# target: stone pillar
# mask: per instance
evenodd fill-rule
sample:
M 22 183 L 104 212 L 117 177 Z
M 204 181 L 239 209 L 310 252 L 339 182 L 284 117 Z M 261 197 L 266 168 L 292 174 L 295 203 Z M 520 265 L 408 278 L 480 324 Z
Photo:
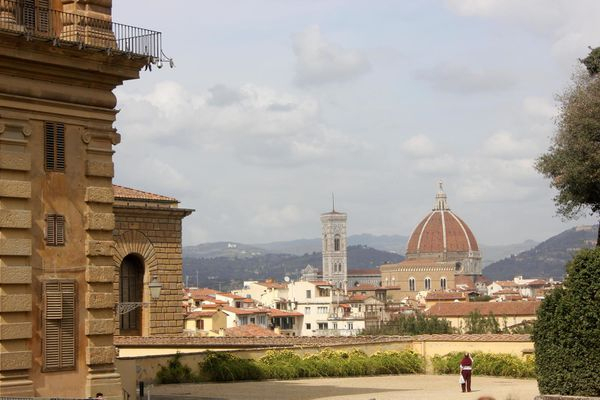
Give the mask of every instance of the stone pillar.
M 114 277 L 113 256 L 114 243 L 112 233 L 115 226 L 115 219 L 112 208 L 113 200 L 112 178 L 114 174 L 112 145 L 119 143 L 120 137 L 110 126 L 103 128 L 88 128 L 83 131 L 81 138 L 85 146 L 87 155 L 85 174 L 89 183 L 86 189 L 85 199 L 86 205 L 85 225 L 86 235 L 86 255 L 88 262 L 86 271 L 87 293 L 85 303 L 88 318 L 85 323 L 85 333 L 87 338 L 86 363 L 88 368 L 85 393 L 87 397 L 101 391 L 107 398 L 115 398 L 122 396 L 120 375 L 116 372 L 115 361 L 116 352 L 113 344 L 114 324 L 114 312 L 113 281 Z
M 3 118 L 0 114 L 0 396 L 33 396 L 33 386 L 30 374 L 32 366 L 32 354 L 29 343 L 32 337 L 32 324 L 29 316 L 32 310 L 32 272 L 31 267 L 32 241 L 25 237 L 31 237 L 32 217 L 30 201 L 31 197 L 31 185 L 29 178 L 31 167 L 31 156 L 28 144 L 31 131 L 28 122 Z

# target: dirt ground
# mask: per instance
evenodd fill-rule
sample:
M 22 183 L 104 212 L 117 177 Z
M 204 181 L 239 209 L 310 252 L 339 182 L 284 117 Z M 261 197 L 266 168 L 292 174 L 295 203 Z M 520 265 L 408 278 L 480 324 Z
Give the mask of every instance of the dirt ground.
M 254 400 L 314 400 L 318 399 L 355 400 L 396 400 L 453 399 L 476 400 L 483 396 L 491 396 L 496 400 L 532 400 L 539 394 L 536 381 L 529 379 L 513 379 L 473 376 L 472 393 L 461 393 L 458 376 L 420 375 L 401 375 L 394 376 L 308 379 L 284 381 L 241 382 L 229 383 L 180 384 L 155 386 L 150 388 L 150 398 L 156 400 L 228 400 L 233 399 Z

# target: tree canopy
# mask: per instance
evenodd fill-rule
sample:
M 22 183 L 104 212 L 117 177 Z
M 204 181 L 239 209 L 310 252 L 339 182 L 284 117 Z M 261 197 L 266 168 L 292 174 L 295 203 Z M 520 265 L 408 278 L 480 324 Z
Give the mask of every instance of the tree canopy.
M 597 72 L 599 68 L 597 61 L 598 53 L 595 49 L 589 57 L 581 61 L 588 67 L 589 74 L 578 74 L 573 80 L 573 84 L 559 97 L 560 103 L 560 111 L 557 123 L 557 132 L 547 153 L 543 154 L 536 162 L 536 169 L 545 176 L 551 179 L 551 185 L 557 189 L 558 193 L 554 199 L 558 213 L 567 218 L 574 218 L 587 211 L 600 215 L 600 77 Z

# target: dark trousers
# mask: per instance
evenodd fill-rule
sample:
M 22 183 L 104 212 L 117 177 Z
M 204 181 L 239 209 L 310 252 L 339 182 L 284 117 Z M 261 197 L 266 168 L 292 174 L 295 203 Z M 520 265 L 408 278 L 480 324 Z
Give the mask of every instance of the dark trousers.
M 461 384 L 461 387 L 463 392 L 468 391 L 466 392 L 471 392 L 471 375 L 472 371 L 470 370 L 462 370 L 461 373 L 465 382 L 466 383 Z

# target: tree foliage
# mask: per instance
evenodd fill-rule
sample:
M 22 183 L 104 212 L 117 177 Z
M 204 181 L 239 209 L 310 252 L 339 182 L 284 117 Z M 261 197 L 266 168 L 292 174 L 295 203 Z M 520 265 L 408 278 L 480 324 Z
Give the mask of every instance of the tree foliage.
M 478 310 L 474 310 L 476 311 L 471 312 L 468 316 L 464 318 L 464 329 L 465 333 L 472 334 L 500 333 L 502 332 L 500 325 L 495 317 L 492 312 L 486 316 L 482 315 Z
M 560 110 L 557 122 L 557 131 L 548 152 L 539 157 L 536 163 L 536 169 L 542 174 L 551 180 L 551 185 L 557 189 L 558 193 L 554 199 L 558 213 L 567 218 L 573 218 L 590 209 L 592 213 L 600 213 L 600 76 L 596 73 L 600 65 L 600 51 L 594 50 L 587 58 L 581 61 L 588 67 L 590 74 L 586 75 L 582 74 L 576 76 L 573 80 L 573 85 L 560 96 Z
M 414 314 L 401 314 L 396 318 L 389 321 L 379 328 L 370 328 L 363 331 L 363 335 L 409 335 L 432 334 L 441 334 L 454 332 L 450 322 L 444 319 L 433 316 L 426 316 L 420 313 Z
M 600 396 L 600 313 L 600 252 L 600 248 L 581 250 L 567 266 L 568 275 L 562 289 L 555 289 L 544 299 L 538 311 L 538 317 L 534 327 L 533 339 L 535 343 L 536 367 L 540 392 L 544 394 L 576 395 L 583 396 Z

